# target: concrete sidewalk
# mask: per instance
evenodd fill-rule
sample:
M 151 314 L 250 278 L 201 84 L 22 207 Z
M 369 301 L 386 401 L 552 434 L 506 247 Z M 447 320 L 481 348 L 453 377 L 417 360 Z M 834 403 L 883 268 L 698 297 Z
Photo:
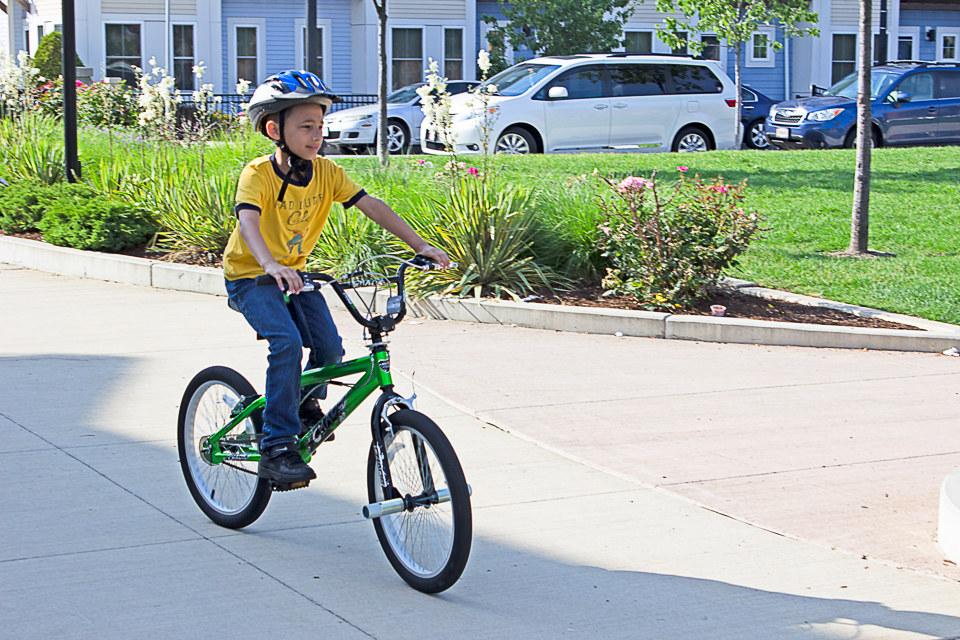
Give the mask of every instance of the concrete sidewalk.
M 182 390 L 197 371 L 212 364 L 231 365 L 262 389 L 265 346 L 221 298 L 65 277 L 0 265 L 0 470 L 6 490 L 0 498 L 0 623 L 5 638 L 195 638 L 559 638 L 960 638 L 960 582 L 930 574 L 952 570 L 937 564 L 926 511 L 947 472 L 960 463 L 946 433 L 960 371 L 957 359 L 919 354 L 835 351 L 629 339 L 419 320 L 404 323 L 393 336 L 394 367 L 416 380 L 420 408 L 441 423 L 456 448 L 474 490 L 475 539 L 471 560 L 461 581 L 447 593 L 431 598 L 409 589 L 391 570 L 358 508 L 365 502 L 366 416 L 360 410 L 315 459 L 319 478 L 308 490 L 275 496 L 262 518 L 242 533 L 212 525 L 191 501 L 177 463 L 175 423 Z M 896 552 L 913 526 L 917 571 L 810 542 L 798 526 L 850 518 L 848 549 L 881 542 Z M 875 519 L 861 525 L 845 503 L 862 499 Z M 360 333 L 348 316 L 336 315 L 344 337 L 356 341 Z M 744 521 L 750 519 L 788 534 L 782 536 Z M 364 352 L 350 341 L 348 358 Z

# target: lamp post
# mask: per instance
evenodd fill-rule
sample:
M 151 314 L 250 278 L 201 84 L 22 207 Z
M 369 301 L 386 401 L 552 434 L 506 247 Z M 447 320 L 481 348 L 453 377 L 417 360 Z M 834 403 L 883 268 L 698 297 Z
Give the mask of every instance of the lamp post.
M 62 21 L 63 25 L 62 42 L 63 97 L 64 153 L 65 174 L 68 182 L 75 182 L 80 178 L 81 168 L 78 156 L 77 135 L 76 49 L 74 0 L 62 0 Z

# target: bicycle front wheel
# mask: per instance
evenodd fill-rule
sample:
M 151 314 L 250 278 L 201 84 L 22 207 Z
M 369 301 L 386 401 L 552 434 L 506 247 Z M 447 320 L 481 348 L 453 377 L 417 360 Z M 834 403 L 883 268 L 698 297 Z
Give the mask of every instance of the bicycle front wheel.
M 377 502 L 402 497 L 449 495 L 449 501 L 433 502 L 394 514 L 382 516 L 373 520 L 378 539 L 390 563 L 402 578 L 415 589 L 427 593 L 438 593 L 451 587 L 460 577 L 468 560 L 472 539 L 472 519 L 469 492 L 459 460 L 445 435 L 430 418 L 412 410 L 400 410 L 390 416 L 392 432 L 381 422 L 381 430 L 385 446 L 385 456 L 395 491 L 393 495 L 386 496 L 380 480 L 381 476 L 376 447 L 372 443 L 368 461 L 368 491 L 370 502 Z
M 257 477 L 257 462 L 237 460 L 215 464 L 211 461 L 207 441 L 210 436 L 216 433 L 229 421 L 232 410 L 242 397 L 255 395 L 255 389 L 240 373 L 225 367 L 210 367 L 197 374 L 187 387 L 181 402 L 178 424 L 178 447 L 182 471 L 191 494 L 202 511 L 215 523 L 226 528 L 242 528 L 252 523 L 264 512 L 271 495 L 269 482 Z M 233 446 L 238 450 L 249 449 L 262 433 L 262 413 L 256 412 L 237 425 L 221 439 L 221 450 Z

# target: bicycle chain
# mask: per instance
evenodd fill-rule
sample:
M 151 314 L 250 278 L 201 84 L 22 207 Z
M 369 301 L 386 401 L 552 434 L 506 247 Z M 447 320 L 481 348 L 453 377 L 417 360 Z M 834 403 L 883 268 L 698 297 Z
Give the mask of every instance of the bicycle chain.
M 257 475 L 257 471 L 252 471 L 241 466 L 232 464 L 225 460 L 223 460 L 219 463 L 231 468 L 239 470 L 239 471 L 253 475 Z

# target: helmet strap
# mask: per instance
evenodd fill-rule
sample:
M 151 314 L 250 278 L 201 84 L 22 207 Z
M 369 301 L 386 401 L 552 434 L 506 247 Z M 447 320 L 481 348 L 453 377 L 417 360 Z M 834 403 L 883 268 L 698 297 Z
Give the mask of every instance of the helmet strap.
M 306 167 L 310 165 L 309 161 L 296 155 L 290 150 L 285 141 L 284 135 L 285 109 L 279 112 L 278 122 L 279 128 L 279 139 L 277 142 L 278 149 L 282 151 L 287 156 L 288 170 L 285 174 L 278 197 L 278 202 L 282 202 L 291 178 L 296 172 L 296 180 L 302 184 L 306 176 Z

